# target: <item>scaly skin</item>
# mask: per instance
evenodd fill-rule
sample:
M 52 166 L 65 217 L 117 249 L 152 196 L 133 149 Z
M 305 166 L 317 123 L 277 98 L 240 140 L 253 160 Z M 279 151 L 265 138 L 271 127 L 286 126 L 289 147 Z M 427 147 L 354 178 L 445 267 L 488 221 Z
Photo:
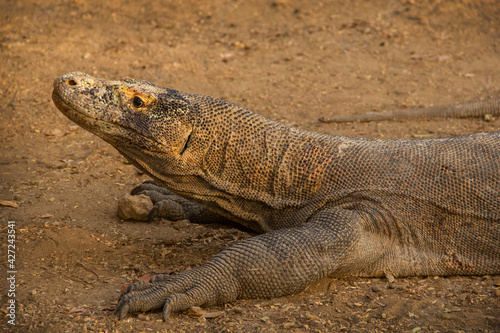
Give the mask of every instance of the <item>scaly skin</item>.
M 56 105 L 68 118 L 110 143 L 132 163 L 155 179 L 156 184 L 144 184 L 135 190 L 151 196 L 157 204 L 156 213 L 161 216 L 171 211 L 173 218 L 230 220 L 262 233 L 227 249 L 202 266 L 173 276 L 160 275 L 150 281 L 133 284 L 122 294 L 116 310 L 120 318 L 131 312 L 163 308 L 164 320 L 172 313 L 196 305 L 219 304 L 241 298 L 277 297 L 298 292 L 323 277 L 363 276 L 462 275 L 499 274 L 500 267 L 500 132 L 439 139 L 415 140 L 378 140 L 323 135 L 296 129 L 266 119 L 234 104 L 209 97 L 184 93 L 136 80 L 104 80 L 74 71 L 55 80 L 53 98 Z

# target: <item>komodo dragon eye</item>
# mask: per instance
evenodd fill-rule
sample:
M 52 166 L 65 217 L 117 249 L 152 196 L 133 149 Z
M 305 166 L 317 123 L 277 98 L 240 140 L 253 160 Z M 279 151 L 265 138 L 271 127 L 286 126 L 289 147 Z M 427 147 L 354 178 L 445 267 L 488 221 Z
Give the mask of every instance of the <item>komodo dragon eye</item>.
M 135 108 L 139 108 L 143 106 L 144 106 L 144 101 L 139 97 L 138 96 L 134 96 L 132 100 L 132 103 Z

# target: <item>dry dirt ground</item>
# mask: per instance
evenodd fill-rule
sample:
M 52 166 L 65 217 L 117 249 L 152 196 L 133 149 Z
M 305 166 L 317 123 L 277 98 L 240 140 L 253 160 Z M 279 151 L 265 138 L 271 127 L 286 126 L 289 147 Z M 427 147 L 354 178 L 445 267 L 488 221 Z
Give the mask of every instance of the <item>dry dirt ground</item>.
M 322 124 L 317 120 L 322 116 L 441 104 L 500 95 L 500 1 L 415 1 L 411 0 L 367 1 L 222 0 L 204 1 L 0 0 L 0 199 L 16 203 L 18 207 L 0 206 L 2 262 L 16 265 L 15 298 L 8 296 L 7 265 L 2 266 L 0 328 L 7 331 L 40 332 L 352 332 L 500 332 L 500 276 L 400 278 L 390 285 L 385 279 L 324 280 L 299 295 L 269 300 L 242 300 L 208 310 L 212 318 L 201 318 L 185 312 L 176 314 L 164 324 L 158 312 L 131 315 L 118 322 L 112 312 L 123 284 L 159 273 L 175 273 L 201 264 L 225 247 L 252 235 L 247 232 L 217 225 L 197 225 L 157 220 L 152 223 L 122 221 L 116 216 L 117 200 L 148 177 L 140 174 L 107 144 L 66 119 L 51 103 L 52 79 L 64 73 L 77 70 L 108 78 L 138 77 L 165 86 L 227 99 L 280 122 L 319 132 L 364 137 L 393 138 L 439 137 L 498 130 L 500 119 L 431 120 L 364 123 Z M 7 262 L 8 221 L 15 221 L 15 261 Z M 16 299 L 15 326 L 8 324 L 8 299 Z

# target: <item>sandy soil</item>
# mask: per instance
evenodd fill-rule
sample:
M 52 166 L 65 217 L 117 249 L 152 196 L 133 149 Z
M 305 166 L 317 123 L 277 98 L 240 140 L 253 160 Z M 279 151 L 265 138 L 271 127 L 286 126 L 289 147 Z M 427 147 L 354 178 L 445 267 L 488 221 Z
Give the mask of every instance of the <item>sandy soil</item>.
M 16 327 L 7 324 L 8 304 L 7 264 L 1 267 L 1 329 L 6 331 L 43 332 L 289 332 L 500 332 L 500 276 L 401 278 L 390 284 L 384 279 L 324 280 L 298 295 L 270 300 L 243 300 L 208 310 L 217 318 L 197 318 L 187 313 L 176 314 L 164 324 L 159 313 L 134 314 L 119 323 L 113 314 L 120 288 L 140 277 L 175 272 L 200 265 L 224 247 L 251 236 L 243 231 L 216 225 L 204 226 L 158 220 L 151 224 L 121 220 L 116 216 L 117 200 L 137 184 L 147 179 L 126 162 L 112 147 L 68 121 L 51 103 L 52 79 L 66 72 L 77 70 L 108 78 L 142 78 L 163 86 L 225 98 L 272 119 L 306 129 L 325 133 L 367 137 L 396 138 L 440 137 L 496 130 L 500 125 L 500 119 L 447 119 L 369 123 L 321 124 L 319 116 L 442 104 L 500 95 L 500 3 L 494 0 L 430 1 L 354 1 L 234 0 L 192 1 L 0 0 L 0 199 L 15 203 L 19 207 L 0 206 L 2 258 L 7 258 L 8 221 L 15 221 L 16 249 L 15 270 Z

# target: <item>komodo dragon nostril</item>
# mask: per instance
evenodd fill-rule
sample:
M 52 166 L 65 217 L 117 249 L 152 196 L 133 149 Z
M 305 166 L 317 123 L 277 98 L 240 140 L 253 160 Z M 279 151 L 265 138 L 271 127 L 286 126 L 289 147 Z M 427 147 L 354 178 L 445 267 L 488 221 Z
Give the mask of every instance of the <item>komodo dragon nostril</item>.
M 67 79 L 67 84 L 70 86 L 74 86 L 78 84 L 77 81 L 76 81 L 73 79 L 69 79 L 68 81 Z

